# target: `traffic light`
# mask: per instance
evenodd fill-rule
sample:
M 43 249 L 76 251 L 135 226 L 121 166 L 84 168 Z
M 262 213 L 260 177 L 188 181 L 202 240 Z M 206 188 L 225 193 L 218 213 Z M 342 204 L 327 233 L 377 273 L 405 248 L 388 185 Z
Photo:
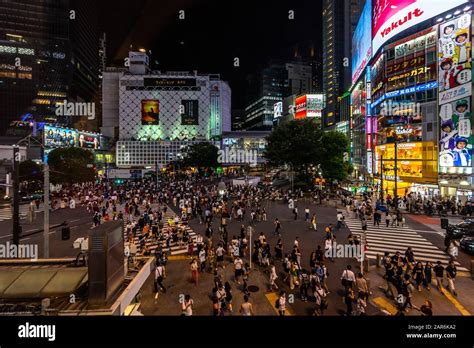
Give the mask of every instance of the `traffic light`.
M 122 179 L 116 179 L 115 182 L 115 184 L 119 185 L 123 184 L 124 180 Z

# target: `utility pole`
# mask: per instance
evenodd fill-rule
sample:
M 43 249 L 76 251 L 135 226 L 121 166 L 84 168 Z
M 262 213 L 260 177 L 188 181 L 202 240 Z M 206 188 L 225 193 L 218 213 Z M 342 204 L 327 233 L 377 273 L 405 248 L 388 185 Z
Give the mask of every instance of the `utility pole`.
M 44 165 L 44 225 L 43 232 L 44 254 L 45 259 L 49 258 L 49 201 L 49 195 L 50 197 L 49 189 L 50 191 L 49 167 L 46 162 Z
M 19 211 L 19 188 L 20 190 L 19 183 L 19 167 L 21 159 L 20 149 L 18 145 L 13 145 L 13 244 L 18 246 L 19 244 L 21 232 L 20 220 Z
M 398 184 L 397 186 L 398 180 L 398 153 L 397 155 L 398 149 L 398 145 L 397 141 L 395 141 L 394 146 L 395 153 L 394 156 L 394 177 L 395 175 L 394 182 L 394 189 L 395 187 L 394 195 L 394 199 L 395 209 L 398 210 Z
M 383 153 L 381 154 L 380 163 L 380 192 L 381 204 L 383 205 L 384 200 L 383 185 L 383 174 L 384 170 L 383 167 Z

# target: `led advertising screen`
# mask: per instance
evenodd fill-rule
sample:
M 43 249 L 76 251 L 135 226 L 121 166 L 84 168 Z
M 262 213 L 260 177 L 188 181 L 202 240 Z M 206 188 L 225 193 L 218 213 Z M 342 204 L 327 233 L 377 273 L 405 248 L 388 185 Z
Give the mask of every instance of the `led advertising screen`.
M 100 140 L 100 134 L 99 134 L 80 131 L 78 133 L 78 138 L 77 147 L 94 150 L 99 150 L 101 149 Z
M 182 100 L 181 105 L 181 125 L 199 125 L 199 105 L 198 100 Z
M 370 60 L 372 56 L 371 14 L 371 0 L 367 0 L 354 33 L 352 40 L 352 83 L 355 84 Z
M 372 49 L 374 54 L 389 40 L 406 30 L 416 25 L 461 5 L 470 2 L 467 0 L 372 0 Z
M 439 83 L 438 93 L 440 125 L 439 158 L 439 168 L 458 167 L 472 167 L 473 142 L 472 129 L 472 102 L 471 41 L 471 12 L 444 23 L 440 24 L 438 45 Z
M 159 125 L 159 101 L 157 100 L 142 100 L 141 103 L 141 117 L 142 117 L 141 121 L 142 125 Z
M 296 112 L 295 119 L 301 119 L 309 117 L 317 117 L 322 118 L 322 111 L 325 107 L 325 99 L 323 94 L 312 94 L 310 95 L 305 95 L 301 96 L 296 99 L 295 104 Z
M 307 96 L 305 95 L 302 96 L 297 98 L 295 102 L 295 108 L 296 110 L 295 119 L 303 119 L 307 117 Z
M 51 149 L 68 147 L 72 147 L 76 146 L 78 139 L 78 134 L 76 130 L 72 129 L 62 128 L 48 125 L 44 125 L 44 145 L 46 149 Z

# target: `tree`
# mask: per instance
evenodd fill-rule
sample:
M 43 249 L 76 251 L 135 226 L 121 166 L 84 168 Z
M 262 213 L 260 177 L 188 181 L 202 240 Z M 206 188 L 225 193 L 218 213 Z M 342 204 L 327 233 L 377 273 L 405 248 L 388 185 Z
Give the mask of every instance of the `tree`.
M 61 148 L 51 151 L 48 156 L 48 163 L 50 167 L 51 176 L 50 176 L 52 184 L 69 184 L 89 182 L 95 180 L 94 158 L 92 152 L 88 150 L 80 148 L 70 147 L 72 148 Z
M 349 172 L 349 167 L 344 161 L 344 152 L 348 152 L 349 146 L 349 141 L 346 136 L 341 133 L 335 132 L 323 132 L 318 124 L 312 119 L 305 119 L 301 120 L 294 120 L 277 126 L 267 138 L 268 144 L 264 156 L 269 160 L 269 164 L 275 166 L 290 165 L 297 174 L 297 180 L 309 184 L 313 178 L 309 168 L 321 166 L 323 177 L 329 181 L 338 180 L 344 180 Z
M 218 153 L 219 149 L 214 145 L 210 143 L 198 143 L 187 147 L 184 151 L 183 158 L 180 162 L 181 166 L 186 167 L 195 167 L 200 170 L 205 169 L 209 170 L 214 169 L 219 166 L 218 159 Z
M 332 131 L 328 132 L 325 132 L 322 137 L 322 145 L 321 149 L 322 155 L 320 164 L 323 175 L 323 177 L 330 182 L 337 180 L 340 182 L 345 180 L 352 171 L 352 167 L 348 161 L 344 161 L 344 153 L 349 153 L 350 142 L 346 135 L 339 132 Z

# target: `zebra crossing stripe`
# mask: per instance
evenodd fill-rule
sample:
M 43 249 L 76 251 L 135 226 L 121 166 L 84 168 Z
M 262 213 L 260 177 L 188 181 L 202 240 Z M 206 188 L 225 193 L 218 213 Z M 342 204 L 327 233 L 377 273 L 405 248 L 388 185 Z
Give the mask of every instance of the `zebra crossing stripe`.
M 423 231 L 414 230 L 406 226 L 389 228 L 385 226 L 377 228 L 371 226 L 365 233 L 367 240 L 367 249 L 364 254 L 370 259 L 375 259 L 378 255 L 382 255 L 386 252 L 394 253 L 398 251 L 402 253 L 411 246 L 417 260 L 424 262 L 429 261 L 435 263 L 440 260 L 444 266 L 448 264 L 450 257 L 432 243 L 418 233 Z M 348 227 L 354 235 L 362 236 L 364 233 L 360 221 L 356 219 L 349 218 L 346 223 Z M 458 267 L 459 271 L 468 271 L 465 267 Z M 455 262 L 456 266 L 460 266 L 459 262 Z

